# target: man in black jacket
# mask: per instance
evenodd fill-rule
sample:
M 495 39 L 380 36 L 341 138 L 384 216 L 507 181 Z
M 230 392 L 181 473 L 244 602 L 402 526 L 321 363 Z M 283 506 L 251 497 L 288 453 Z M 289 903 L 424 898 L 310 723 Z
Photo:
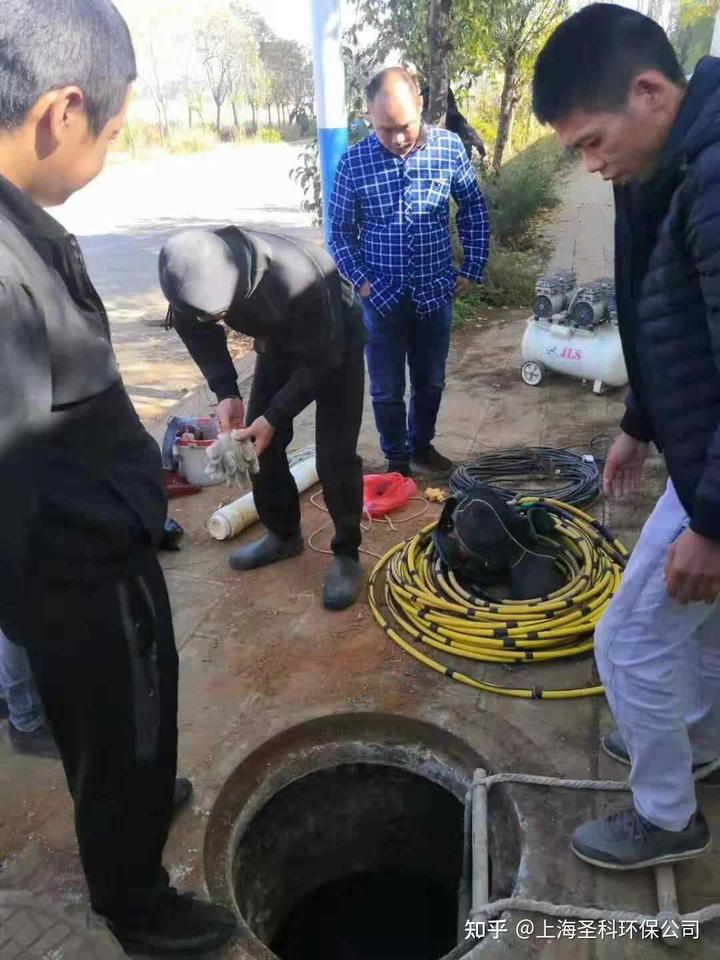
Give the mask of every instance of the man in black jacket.
M 363 407 L 364 375 L 362 324 L 350 297 L 345 294 L 334 262 L 322 248 L 275 234 L 228 227 L 215 231 L 185 231 L 170 239 L 161 252 L 159 268 L 161 286 L 169 302 L 172 323 L 217 396 L 220 431 L 240 429 L 239 437 L 253 439 L 261 470 L 253 479 L 256 508 L 268 532 L 258 541 L 235 551 L 229 561 L 234 570 L 250 570 L 299 554 L 303 549 L 298 491 L 288 465 L 286 449 L 293 437 L 293 418 L 316 400 L 317 467 L 328 509 L 335 525 L 334 558 L 325 584 L 324 599 L 325 608 L 339 611 L 354 603 L 362 587 L 363 576 L 358 557 L 363 498 L 362 463 L 356 452 Z M 258 356 L 249 407 L 247 428 L 235 370 L 220 321 L 254 339 Z
M 79 847 L 93 908 L 107 919 L 124 947 L 161 957 L 199 955 L 220 947 L 236 928 L 231 912 L 173 891 L 160 861 L 172 814 L 176 767 L 178 662 L 167 593 L 155 550 L 167 514 L 159 450 L 141 424 L 124 389 L 112 349 L 107 315 L 86 271 L 78 242 L 41 208 L 60 204 L 101 172 L 109 144 L 122 128 L 136 61 L 127 27 L 110 0 L 4 0 L 0 20 L 0 477 L 4 504 L 0 556 L 0 630 L 26 648 L 48 721 L 59 747 L 73 801 Z
M 608 456 L 604 480 L 605 494 L 622 496 L 637 489 L 651 440 L 663 453 L 670 477 L 667 490 L 643 530 L 619 590 L 596 632 L 596 658 L 618 729 L 602 740 L 606 753 L 630 765 L 634 806 L 612 817 L 583 825 L 573 834 L 572 847 L 581 858 L 606 868 L 627 869 L 688 858 L 706 850 L 710 835 L 695 798 L 693 770 L 717 759 L 720 752 L 720 313 L 720 60 L 701 60 L 688 86 L 668 38 L 653 20 L 613 4 L 597 4 L 582 10 L 559 27 L 536 61 L 533 107 L 539 119 L 551 123 L 565 146 L 579 148 L 587 168 L 614 183 L 616 200 L 616 274 L 620 328 L 631 386 L 620 434 Z

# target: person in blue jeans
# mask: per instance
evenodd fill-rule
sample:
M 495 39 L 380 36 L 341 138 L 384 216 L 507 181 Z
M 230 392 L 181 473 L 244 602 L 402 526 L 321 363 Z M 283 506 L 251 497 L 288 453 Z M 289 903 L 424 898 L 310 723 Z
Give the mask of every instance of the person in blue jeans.
M 55 759 L 59 759 L 59 753 L 53 736 L 46 724 L 44 711 L 25 649 L 10 642 L 4 633 L 0 631 L 0 712 L 0 718 L 8 716 L 9 736 L 14 752 Z
M 422 123 L 422 99 L 412 75 L 397 66 L 379 73 L 367 87 L 367 100 L 374 133 L 348 150 L 339 164 L 329 208 L 331 232 L 330 250 L 341 273 L 354 286 L 362 304 L 366 335 L 366 353 L 375 418 L 388 469 L 410 476 L 413 468 L 442 473 L 451 471 L 453 464 L 433 447 L 437 417 L 445 384 L 445 370 L 449 348 L 454 292 L 481 280 L 488 253 L 490 232 L 486 204 L 463 144 L 457 134 Z M 457 202 L 457 226 L 465 257 L 460 272 L 454 270 L 450 223 L 450 197 Z M 411 387 L 409 412 L 405 406 L 406 364 Z

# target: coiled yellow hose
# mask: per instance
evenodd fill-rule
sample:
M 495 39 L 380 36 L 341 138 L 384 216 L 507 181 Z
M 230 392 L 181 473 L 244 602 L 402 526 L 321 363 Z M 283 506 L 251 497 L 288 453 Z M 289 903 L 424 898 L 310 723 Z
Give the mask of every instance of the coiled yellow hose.
M 390 639 L 417 660 L 441 674 L 480 690 L 517 698 L 568 699 L 602 694 L 603 688 L 598 685 L 575 689 L 512 688 L 484 682 L 435 660 L 428 652 L 434 649 L 471 661 L 504 664 L 532 661 L 550 661 L 590 652 L 593 647 L 593 631 L 620 582 L 629 552 L 599 522 L 572 505 L 543 498 L 523 498 L 517 505 L 522 509 L 541 505 L 555 521 L 551 538 L 560 548 L 559 562 L 568 579 L 564 587 L 552 594 L 532 600 L 491 602 L 466 591 L 451 572 L 446 575 L 437 557 L 431 535 L 435 523 L 424 528 L 417 536 L 392 548 L 376 565 L 369 580 L 369 602 L 375 618 Z M 389 618 L 384 615 L 377 593 L 384 573 L 384 599 Z

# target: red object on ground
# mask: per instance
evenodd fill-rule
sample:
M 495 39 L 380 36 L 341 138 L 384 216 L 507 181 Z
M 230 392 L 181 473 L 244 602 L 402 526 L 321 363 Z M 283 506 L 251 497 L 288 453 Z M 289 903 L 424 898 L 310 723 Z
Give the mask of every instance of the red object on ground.
M 201 488 L 197 486 L 190 484 L 173 471 L 164 470 L 164 478 L 165 488 L 169 499 L 192 495 L 201 492 Z
M 417 494 L 417 486 L 413 480 L 398 473 L 379 474 L 372 474 L 364 476 L 364 510 L 371 517 L 383 517 L 387 514 L 406 505 L 412 497 Z

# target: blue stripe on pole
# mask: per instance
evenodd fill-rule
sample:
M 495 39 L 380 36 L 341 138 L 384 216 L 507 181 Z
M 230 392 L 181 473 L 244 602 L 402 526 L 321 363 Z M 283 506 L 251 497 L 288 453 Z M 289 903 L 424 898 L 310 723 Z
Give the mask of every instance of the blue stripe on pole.
M 322 188 L 323 221 L 326 244 L 328 243 L 330 226 L 328 212 L 337 167 L 341 158 L 348 148 L 348 135 L 347 128 L 318 129 L 318 140 L 320 155 L 320 168 Z

